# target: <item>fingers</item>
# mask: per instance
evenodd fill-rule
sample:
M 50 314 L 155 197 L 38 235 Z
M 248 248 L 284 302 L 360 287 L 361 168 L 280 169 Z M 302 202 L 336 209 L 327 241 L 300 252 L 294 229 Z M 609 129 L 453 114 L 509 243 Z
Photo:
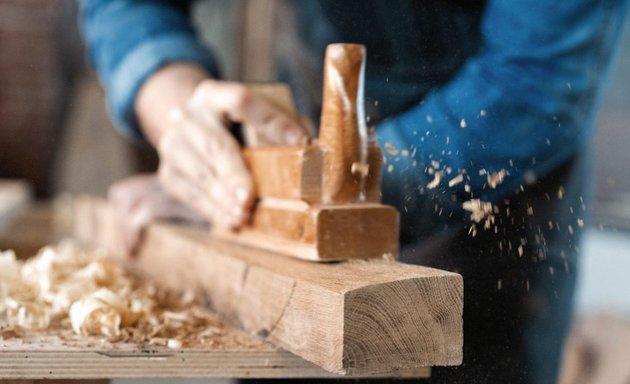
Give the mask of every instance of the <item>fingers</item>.
M 197 185 L 190 181 L 190 178 L 184 176 L 181 172 L 177 170 L 169 164 L 160 165 L 158 173 L 160 182 L 169 193 L 179 201 L 184 201 L 194 210 L 199 212 L 205 216 L 211 218 L 215 215 L 216 210 L 219 208 L 215 206 L 214 200 L 210 199 L 206 196 L 206 192 Z
M 183 110 L 176 110 L 170 113 L 170 126 L 161 135 L 158 145 L 160 156 L 160 181 L 167 191 L 205 215 L 216 225 L 223 227 L 238 227 L 246 221 L 255 199 L 253 183 L 242 157 L 239 145 L 226 127 L 226 121 L 240 122 L 255 127 L 266 142 L 289 144 L 303 142 L 309 137 L 307 128 L 303 123 L 287 115 L 241 84 L 207 80 L 199 85 L 190 101 Z
M 229 204 L 225 203 L 229 200 L 223 188 L 219 183 L 215 183 L 208 189 L 203 189 L 194 183 L 181 171 L 173 167 L 170 164 L 160 165 L 159 174 L 160 180 L 167 188 L 169 192 L 178 199 L 185 202 L 211 220 L 214 225 L 226 228 L 233 228 L 242 224 L 248 217 L 248 207 L 243 207 L 239 205 Z
M 181 200 L 193 206 L 205 214 L 215 224 L 222 227 L 234 227 L 243 224 L 248 217 L 248 212 L 254 200 L 253 185 L 248 171 L 241 156 L 240 149 L 234 138 L 223 128 L 217 129 L 190 119 L 184 114 L 182 119 L 176 122 L 177 127 L 165 133 L 158 148 L 161 157 L 160 170 L 160 180 L 166 189 Z
M 255 128 L 265 141 L 274 144 L 298 144 L 307 142 L 310 136 L 307 128 L 303 126 L 302 122 L 292 118 L 267 102 L 262 98 L 256 95 L 243 84 L 210 80 L 205 80 L 198 88 L 192 98 L 189 106 L 192 110 L 201 111 L 212 111 L 228 120 L 249 125 Z
M 110 203 L 113 208 L 117 232 L 117 250 L 123 255 L 130 256 L 134 254 L 139 244 L 142 233 L 147 224 L 158 219 L 181 219 L 202 223 L 203 219 L 175 200 L 163 190 L 155 174 L 135 176 L 118 182 L 111 186 L 108 195 Z

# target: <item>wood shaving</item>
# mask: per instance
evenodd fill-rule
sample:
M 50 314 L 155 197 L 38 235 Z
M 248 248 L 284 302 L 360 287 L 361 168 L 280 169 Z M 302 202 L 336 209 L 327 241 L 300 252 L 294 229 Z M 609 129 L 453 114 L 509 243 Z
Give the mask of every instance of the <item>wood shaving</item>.
M 484 221 L 484 229 L 488 229 L 494 224 L 493 205 L 489 202 L 485 202 L 478 199 L 473 199 L 463 202 L 463 209 L 471 213 L 471 220 L 477 223 Z
M 389 143 L 385 143 L 384 148 L 387 153 L 393 156 L 397 156 L 398 155 L 398 151 L 393 145 Z
M 428 189 L 433 189 L 437 187 L 440 183 L 442 175 L 442 172 L 437 172 L 434 175 L 434 179 L 426 185 Z
M 562 200 L 565 192 L 564 188 L 561 186 L 558 191 L 557 195 L 559 200 Z
M 45 247 L 34 257 L 26 261 L 17 261 L 13 251 L 0 252 L 0 339 L 19 338 L 31 332 L 44 332 L 55 331 L 61 334 L 70 330 L 80 337 L 94 336 L 101 337 L 109 342 L 123 342 L 166 346 L 170 348 L 180 348 L 187 345 L 213 345 L 221 343 L 225 327 L 223 323 L 203 308 L 192 293 L 176 294 L 163 289 L 126 271 L 102 250 L 97 249 L 85 250 L 73 242 L 65 241 L 56 246 Z
M 494 189 L 500 184 L 504 181 L 505 176 L 507 175 L 507 171 L 505 169 L 501 169 L 500 171 L 493 173 L 488 173 L 487 176 L 487 182 L 490 187 Z
M 458 175 L 451 179 L 448 184 L 449 187 L 453 187 L 463 182 L 463 174 L 458 174 Z
M 167 347 L 173 349 L 178 349 L 182 347 L 182 343 L 180 340 L 174 339 L 169 339 L 167 342 Z

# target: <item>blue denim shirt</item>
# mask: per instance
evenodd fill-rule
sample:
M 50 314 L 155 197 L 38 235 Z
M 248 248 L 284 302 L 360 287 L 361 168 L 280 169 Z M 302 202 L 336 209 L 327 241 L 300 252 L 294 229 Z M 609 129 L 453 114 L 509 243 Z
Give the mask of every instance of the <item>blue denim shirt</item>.
M 384 198 L 406 212 L 433 211 L 434 203 L 439 203 L 445 219 L 461 212 L 461 201 L 472 197 L 495 201 L 508 196 L 528 181 L 547 174 L 585 146 L 592 136 L 592 129 L 601 91 L 628 10 L 628 0 L 581 0 L 559 1 L 492 0 L 486 2 L 464 1 L 346 1 L 310 0 L 291 3 L 297 10 L 299 30 L 304 45 L 318 57 L 323 57 L 323 48 L 328 42 L 343 41 L 365 43 L 368 49 L 367 96 L 371 105 L 383 105 L 376 130 L 379 142 L 397 149 L 386 154 Z M 140 137 L 133 109 L 133 101 L 142 82 L 154 71 L 168 62 L 187 61 L 199 63 L 217 76 L 218 69 L 212 55 L 196 38 L 188 16 L 188 2 L 157 0 L 82 0 L 82 28 L 91 59 L 107 91 L 110 111 L 121 130 L 129 136 Z M 502 184 L 492 188 L 483 172 L 494 173 L 503 169 L 509 173 Z M 425 187 L 435 177 L 429 172 L 442 172 L 442 182 L 431 191 Z M 447 182 L 462 171 L 466 172 L 464 182 L 449 188 Z M 463 191 L 467 183 L 471 191 Z

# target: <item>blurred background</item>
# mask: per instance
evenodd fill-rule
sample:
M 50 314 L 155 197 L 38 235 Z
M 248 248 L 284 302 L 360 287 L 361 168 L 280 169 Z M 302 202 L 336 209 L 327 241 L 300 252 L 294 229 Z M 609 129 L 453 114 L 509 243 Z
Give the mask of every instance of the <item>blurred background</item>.
M 26 253 L 32 250 L 24 244 L 29 241 L 36 246 L 54 240 L 55 234 L 37 232 L 38 226 L 49 225 L 53 219 L 45 214 L 9 224 L 11 215 L 28 194 L 43 201 L 79 193 L 104 195 L 112 182 L 132 173 L 150 171 L 156 168 L 157 158 L 149 147 L 130 143 L 117 135 L 107 116 L 103 92 L 95 75 L 88 67 L 76 26 L 76 4 L 71 1 L 25 0 L 0 0 L 0 179 L 0 243 L 0 249 L 23 246 Z M 618 332 L 611 344 L 627 343 L 617 347 L 627 359 L 630 348 L 630 218 L 630 30 L 626 24 L 621 50 L 614 64 L 593 143 L 594 166 L 591 174 L 583 177 L 592 180 L 593 192 L 590 208 L 591 218 L 582 246 L 583 252 L 576 301 L 577 313 L 574 333 L 595 328 L 601 334 Z M 266 24 L 255 20 L 264 20 L 265 2 L 251 2 L 214 0 L 202 3 L 196 15 L 212 28 L 201 30 L 203 38 L 217 50 L 228 78 L 263 80 L 271 65 L 265 53 L 271 44 L 265 37 Z M 584 368 L 579 354 L 574 354 L 565 367 L 569 371 Z M 569 343 L 568 349 L 580 347 Z M 24 181 L 18 184 L 5 179 Z

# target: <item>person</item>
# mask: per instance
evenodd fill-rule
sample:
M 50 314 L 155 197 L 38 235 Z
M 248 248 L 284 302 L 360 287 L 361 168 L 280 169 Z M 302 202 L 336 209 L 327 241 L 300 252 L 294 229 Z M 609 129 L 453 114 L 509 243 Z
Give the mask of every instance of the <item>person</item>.
M 461 272 L 464 278 L 464 361 L 461 367 L 434 368 L 431 381 L 550 383 L 557 377 L 564 336 L 570 323 L 580 235 L 587 216 L 588 193 L 587 178 L 589 143 L 602 90 L 628 9 L 628 0 L 510 1 L 309 0 L 282 3 L 292 11 L 294 31 L 284 31 L 278 52 L 277 79 L 291 84 L 299 109 L 316 123 L 321 103 L 321 65 L 326 44 L 338 42 L 362 43 L 367 47 L 366 86 L 366 112 L 385 154 L 383 200 L 401 211 L 401 260 Z M 190 3 L 183 1 L 84 0 L 81 4 L 82 26 L 90 57 L 106 88 L 111 115 L 125 135 L 154 144 L 160 153 L 159 182 L 149 181 L 151 193 L 166 191 L 166 200 L 182 202 L 218 226 L 237 227 L 246 222 L 254 197 L 252 183 L 231 130 L 231 122 L 251 124 L 272 143 L 300 143 L 309 137 L 304 123 L 288 117 L 251 93 L 243 84 L 222 81 L 215 57 L 197 38 L 190 22 Z M 133 228 L 138 229 L 155 213 L 172 216 L 178 209 L 161 209 L 140 203 L 149 193 L 139 192 L 142 181 L 131 188 L 119 187 L 113 197 L 136 196 L 121 206 L 140 217 Z

